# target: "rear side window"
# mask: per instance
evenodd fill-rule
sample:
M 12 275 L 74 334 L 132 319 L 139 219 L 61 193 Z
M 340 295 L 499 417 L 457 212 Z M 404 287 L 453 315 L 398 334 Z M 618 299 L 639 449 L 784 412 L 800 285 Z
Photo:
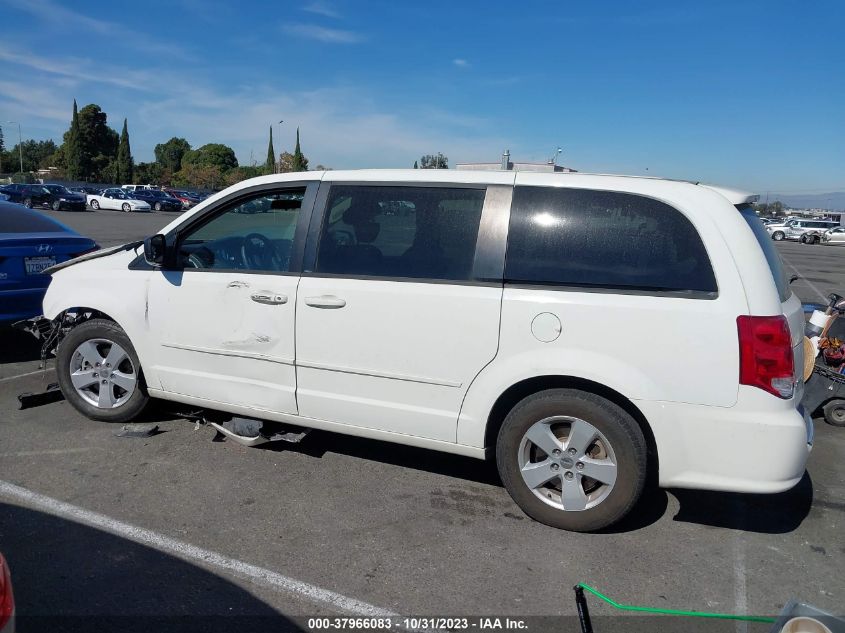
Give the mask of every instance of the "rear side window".
M 331 187 L 321 235 L 315 272 L 355 276 L 373 276 L 462 281 L 471 279 L 476 244 L 485 193 L 484 189 L 438 187 L 341 185 Z
M 786 273 L 780 256 L 776 250 L 772 239 L 750 204 L 736 206 L 740 213 L 750 227 L 762 250 L 769 266 L 774 281 L 776 285 L 781 302 L 785 301 L 790 297 L 791 291 Z
M 628 193 L 543 187 L 516 187 L 510 223 L 505 273 L 507 282 L 667 292 L 704 293 L 715 295 L 717 287 L 712 267 L 701 239 L 690 221 L 675 208 L 656 200 Z

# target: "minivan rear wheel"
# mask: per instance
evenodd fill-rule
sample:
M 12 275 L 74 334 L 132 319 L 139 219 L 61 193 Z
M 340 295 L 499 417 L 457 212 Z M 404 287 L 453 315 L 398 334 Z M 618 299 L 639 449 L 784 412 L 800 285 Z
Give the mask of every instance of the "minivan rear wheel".
M 527 515 L 547 525 L 572 531 L 587 532 L 605 528 L 622 519 L 635 505 L 644 490 L 647 468 L 647 449 L 642 431 L 634 419 L 617 405 L 592 393 L 571 389 L 552 389 L 533 394 L 520 401 L 507 416 L 499 432 L 496 449 L 497 466 L 504 485 L 516 503 Z
M 135 349 L 125 332 L 114 322 L 103 319 L 92 319 L 72 329 L 62 341 L 57 352 L 56 368 L 59 385 L 66 400 L 82 414 L 94 420 L 110 422 L 125 422 L 133 419 L 141 413 L 149 401 Z

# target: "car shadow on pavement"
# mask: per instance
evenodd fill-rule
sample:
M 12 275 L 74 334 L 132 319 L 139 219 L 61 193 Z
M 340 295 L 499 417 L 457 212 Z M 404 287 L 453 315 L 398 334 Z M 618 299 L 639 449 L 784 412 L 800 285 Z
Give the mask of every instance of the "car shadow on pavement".
M 503 487 L 494 460 L 483 460 L 403 445 L 314 430 L 299 445 L 280 442 L 259 446 L 256 450 L 292 451 L 320 459 L 328 452 L 451 477 L 471 482 Z M 600 532 L 611 534 L 640 530 L 658 521 L 665 513 L 668 503 L 668 494 L 650 481 L 641 498 L 630 514 L 621 521 Z
M 6 326 L 0 326 L 0 364 L 30 361 L 36 361 L 40 359 L 40 344 L 37 339 L 29 333 Z
M 731 493 L 695 490 L 671 490 L 681 506 L 673 520 L 709 526 L 733 529 L 766 534 L 781 534 L 791 532 L 798 528 L 810 512 L 813 502 L 813 484 L 809 473 L 805 472 L 804 476 L 794 488 L 785 492 L 771 495 Z
M 250 631 L 297 632 L 302 630 L 297 624 L 234 583 L 186 561 L 104 531 L 23 507 L 0 503 L 0 547 L 10 566 L 16 607 L 16 629 L 22 631 L 187 631 L 208 632 Z
M 316 458 L 321 458 L 328 452 L 457 478 L 490 485 L 503 486 L 493 461 L 487 461 L 421 448 L 323 431 L 314 430 L 299 444 L 277 442 L 259 447 L 259 450 L 277 451 L 282 450 L 293 451 Z

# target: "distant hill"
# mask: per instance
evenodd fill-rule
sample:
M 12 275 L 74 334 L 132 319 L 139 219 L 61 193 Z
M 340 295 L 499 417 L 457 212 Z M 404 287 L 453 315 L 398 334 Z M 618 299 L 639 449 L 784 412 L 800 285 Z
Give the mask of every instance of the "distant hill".
M 779 200 L 788 206 L 795 208 L 820 208 L 834 210 L 845 210 L 845 192 L 829 192 L 831 193 L 809 194 L 787 194 L 769 193 L 768 198 L 770 202 Z M 765 194 L 761 196 L 761 201 L 765 201 Z

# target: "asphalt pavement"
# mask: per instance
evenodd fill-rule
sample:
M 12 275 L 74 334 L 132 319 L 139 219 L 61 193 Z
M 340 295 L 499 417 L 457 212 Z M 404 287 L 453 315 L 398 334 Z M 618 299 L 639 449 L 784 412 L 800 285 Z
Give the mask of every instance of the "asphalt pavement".
M 150 438 L 117 438 L 115 426 L 86 420 L 62 400 L 19 411 L 17 394 L 42 390 L 55 374 L 38 372 L 37 345 L 22 334 L 4 330 L 0 335 L 0 545 L 13 570 L 21 631 L 57 629 L 48 616 L 78 616 L 78 625 L 93 618 L 138 616 L 108 623 L 169 630 L 227 628 L 274 630 L 315 629 L 300 617 L 342 613 L 450 616 L 569 616 L 549 628 L 576 631 L 572 584 L 584 581 L 623 603 L 734 613 L 777 614 L 792 597 L 840 613 L 845 603 L 845 473 L 845 431 L 816 420 L 816 444 L 802 482 L 790 492 L 770 496 L 653 489 L 625 522 L 597 535 L 557 531 L 526 518 L 505 493 L 492 463 L 314 430 L 301 444 L 253 449 L 214 440 L 215 432 L 184 417 L 180 408 L 163 403 L 146 416 L 160 431 Z M 821 301 L 827 292 L 845 289 L 845 248 L 779 243 L 785 261 L 803 277 L 792 286 L 804 301 Z M 102 212 L 46 212 L 106 246 L 151 235 L 179 214 Z M 616 613 L 610 607 L 593 601 L 590 610 L 599 617 Z M 736 630 L 710 621 L 703 630 Z M 601 630 L 620 630 L 616 620 L 607 620 Z M 151 627 L 150 616 L 168 618 Z

